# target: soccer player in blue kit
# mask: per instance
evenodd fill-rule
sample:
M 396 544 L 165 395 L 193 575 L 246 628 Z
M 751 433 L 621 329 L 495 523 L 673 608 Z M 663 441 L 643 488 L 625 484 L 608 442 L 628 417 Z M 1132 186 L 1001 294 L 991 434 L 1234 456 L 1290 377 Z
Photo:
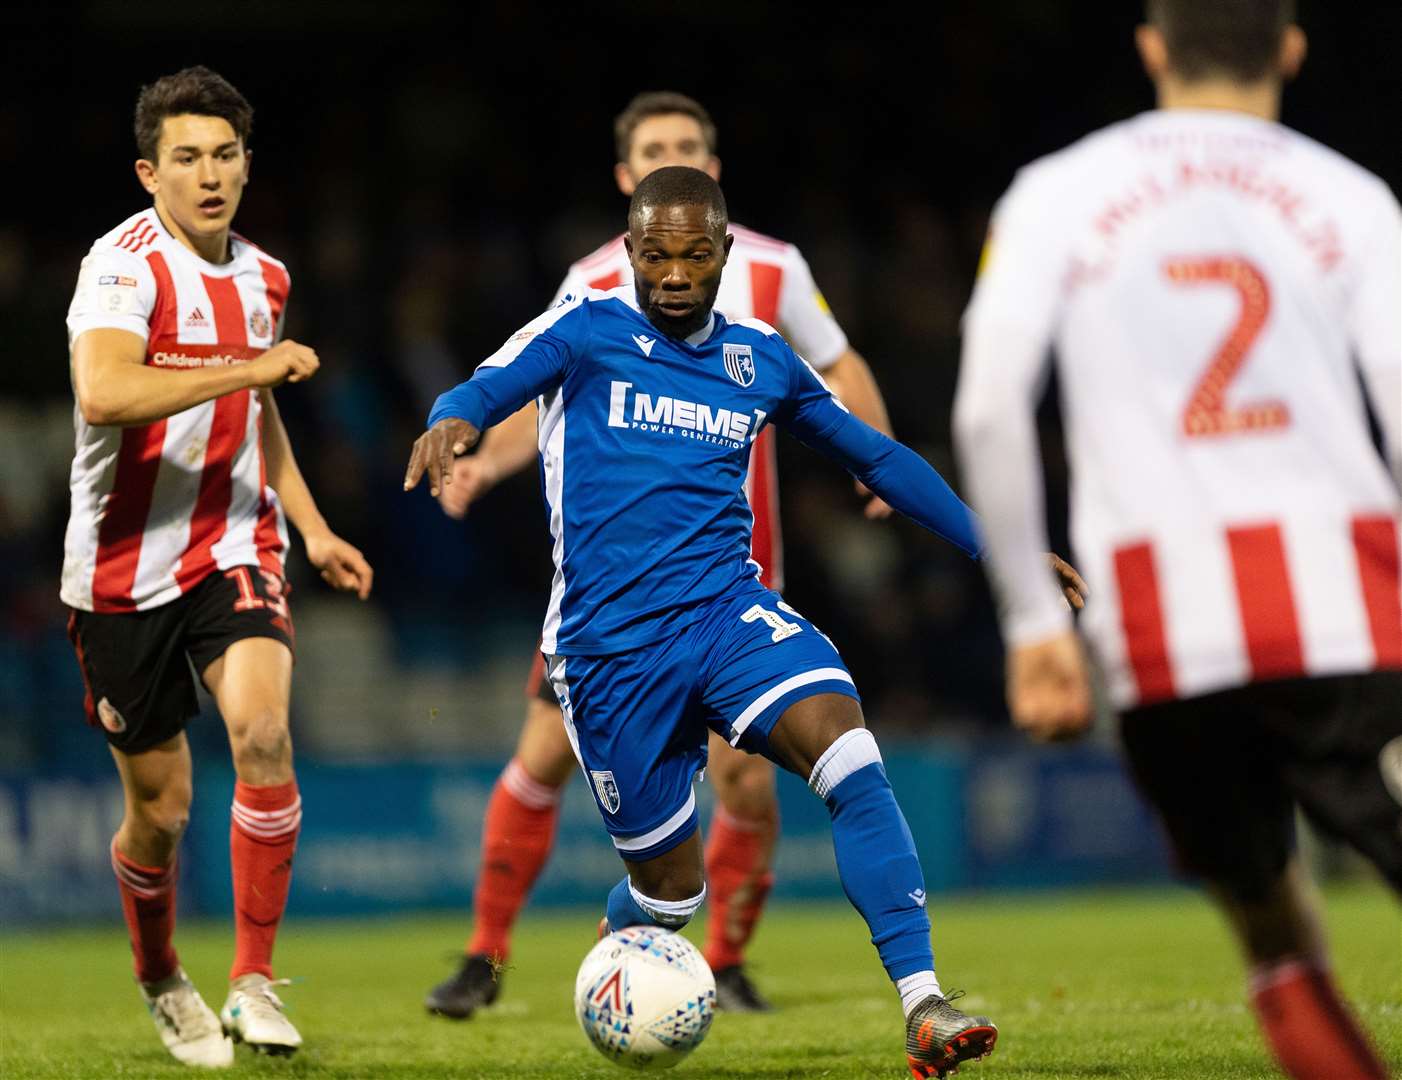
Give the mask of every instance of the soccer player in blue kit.
M 993 1049 L 998 1030 L 988 1017 L 966 1015 L 948 1003 L 935 976 L 922 870 L 849 674 L 830 640 L 759 581 L 750 558 L 751 515 L 742 489 L 751 441 L 772 422 L 837 461 L 897 510 L 976 557 L 981 547 L 973 515 L 923 458 L 847 413 L 808 364 L 768 325 L 754 318 L 731 323 L 712 309 L 731 241 L 724 195 L 708 174 L 685 166 L 651 172 L 633 194 L 626 242 L 637 281 L 611 290 L 569 295 L 517 333 L 466 382 L 439 397 L 408 464 L 406 491 L 427 474 L 432 494 L 451 481 L 453 458 L 474 446 L 483 431 L 539 398 L 539 437 L 556 572 L 541 645 L 570 738 L 628 874 L 607 897 L 608 926 L 645 924 L 680 929 L 706 897 L 693 781 L 706 762 L 707 728 L 805 778 L 830 811 L 837 865 L 844 890 L 863 918 L 905 1009 L 907 1062 L 916 1078 L 936 1077 Z

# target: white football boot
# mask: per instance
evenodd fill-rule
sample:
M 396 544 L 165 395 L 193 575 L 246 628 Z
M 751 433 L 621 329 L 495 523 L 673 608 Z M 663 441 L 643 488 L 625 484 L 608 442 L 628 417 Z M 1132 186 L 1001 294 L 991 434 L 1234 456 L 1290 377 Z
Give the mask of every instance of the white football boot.
M 234 1060 L 234 1047 L 222 1029 L 218 1019 L 201 997 L 182 969 L 178 968 L 175 973 L 158 983 L 138 985 L 164 1045 L 177 1060 L 187 1065 L 214 1068 L 230 1067 Z
M 241 976 L 233 982 L 220 1016 L 224 1031 L 236 1042 L 244 1042 L 256 1051 L 272 1055 L 292 1055 L 302 1044 L 302 1037 L 283 1012 L 283 1004 L 274 992 L 272 987 L 291 984 L 287 979 L 271 980 L 260 974 L 253 973 Z

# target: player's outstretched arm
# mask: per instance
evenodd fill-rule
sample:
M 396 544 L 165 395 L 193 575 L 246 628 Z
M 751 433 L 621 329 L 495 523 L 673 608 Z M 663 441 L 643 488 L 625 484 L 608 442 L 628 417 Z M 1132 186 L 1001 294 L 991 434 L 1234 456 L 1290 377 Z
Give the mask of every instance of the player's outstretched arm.
M 975 517 L 935 469 L 918 454 L 853 416 L 832 397 L 831 393 L 807 364 L 794 356 L 798 384 L 792 398 L 775 418 L 799 439 L 845 466 L 854 476 L 902 514 L 964 550 L 970 556 L 978 556 L 982 546 Z
M 838 358 L 824 371 L 823 376 L 837 398 L 857 417 L 884 434 L 894 438 L 884 398 L 865 359 L 849 345 Z M 865 516 L 870 519 L 883 519 L 890 516 L 892 509 L 885 501 L 872 495 L 866 486 L 857 481 L 858 494 L 867 500 L 864 509 Z
M 1370 248 L 1361 259 L 1349 315 L 1349 333 L 1362 374 L 1366 391 L 1381 430 L 1384 455 L 1396 483 L 1402 489 L 1402 305 L 1397 301 L 1402 292 L 1402 207 L 1385 187 L 1379 194 L 1377 221 Z
M 286 430 L 271 391 L 265 388 L 259 392 L 263 411 L 262 436 L 268 483 L 278 495 L 289 518 L 303 539 L 309 560 L 320 572 L 323 579 L 338 590 L 355 592 L 362 601 L 369 597 L 373 581 L 373 570 L 359 550 L 333 533 L 319 511 L 294 457 Z
M 521 457 L 524 421 L 519 415 L 529 402 L 561 383 L 577 339 L 588 337 L 588 316 L 578 299 L 557 305 L 516 333 L 494 354 L 479 365 L 472 378 L 437 397 L 428 419 L 429 430 L 414 443 L 404 482 L 404 491 L 412 490 L 427 473 L 430 492 L 436 498 L 454 479 L 454 459 L 476 445 L 483 431 L 515 418 L 515 431 L 507 432 L 508 448 Z
M 73 386 L 81 414 L 88 423 L 98 426 L 137 426 L 152 423 L 223 395 L 243 389 L 270 387 L 311 378 L 320 364 L 313 350 L 291 341 L 282 342 L 249 363 L 191 370 L 166 369 L 145 364 L 146 342 L 137 334 L 114 328 L 98 328 L 83 332 L 74 343 L 72 355 Z
M 537 456 L 537 409 L 533 401 L 484 434 L 474 455 L 457 457 L 450 476 L 438 495 L 440 504 L 447 515 L 455 519 L 463 518 L 471 505 L 499 483 L 527 467 Z

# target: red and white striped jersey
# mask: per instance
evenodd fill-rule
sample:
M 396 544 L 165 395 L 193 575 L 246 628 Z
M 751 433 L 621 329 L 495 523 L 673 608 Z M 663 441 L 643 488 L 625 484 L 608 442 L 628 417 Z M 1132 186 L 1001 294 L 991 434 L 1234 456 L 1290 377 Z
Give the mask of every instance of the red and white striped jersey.
M 75 407 L 76 449 L 70 477 L 71 511 L 66 534 L 61 599 L 73 608 L 99 612 L 128 612 L 158 607 L 179 597 L 212 572 L 242 565 L 258 566 L 281 577 L 288 532 L 277 496 L 267 484 L 261 440 L 261 405 L 257 392 L 243 389 L 150 424 L 125 428 L 89 425 Z M 278 339 L 291 281 L 284 264 L 233 234 L 230 262 L 209 264 L 172 237 L 151 208 L 133 216 L 97 241 L 83 262 L 67 320 L 70 347 L 86 330 L 113 328 L 128 331 L 146 340 L 146 365 L 178 370 L 248 362 Z
M 1082 623 L 1120 707 L 1195 696 L 1256 681 L 1402 668 L 1402 586 L 1399 575 L 1402 463 L 1402 211 L 1384 182 L 1336 153 L 1276 123 L 1225 110 L 1155 111 L 1109 127 L 1022 170 L 995 212 L 985 263 L 967 314 L 955 429 L 972 500 L 982 515 L 1006 639 L 1029 644 L 1066 625 L 1068 614 L 1041 561 L 1045 545 L 1033 410 L 1054 348 L 1072 471 L 1072 535 L 1075 560 L 1093 590 Z M 1371 443 L 1359 373 L 1381 425 L 1393 477 Z
M 729 233 L 735 237 L 714 307 L 732 322 L 754 317 L 780 329 L 795 350 L 820 371 L 830 367 L 848 348 L 848 341 L 817 286 L 808 265 L 797 247 L 731 222 Z M 783 588 L 781 530 L 780 526 L 775 445 L 773 429 L 767 426 L 753 445 L 745 489 L 754 517 L 752 556 L 761 568 L 761 582 L 777 591 Z M 621 235 L 571 266 L 554 300 L 586 288 L 608 290 L 633 279 L 633 272 Z

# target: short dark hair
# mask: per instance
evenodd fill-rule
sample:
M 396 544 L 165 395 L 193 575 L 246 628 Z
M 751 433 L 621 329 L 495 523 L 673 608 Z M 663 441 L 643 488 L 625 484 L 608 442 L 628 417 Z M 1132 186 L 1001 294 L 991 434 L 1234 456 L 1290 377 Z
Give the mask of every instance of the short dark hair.
M 1223 75 L 1243 83 L 1258 81 L 1271 73 L 1280 48 L 1283 30 L 1295 19 L 1295 0 L 1147 0 L 1147 18 L 1164 36 L 1171 67 L 1175 73 L 1188 81 Z
M 636 187 L 630 203 L 628 220 L 631 231 L 643 210 L 674 205 L 705 207 L 708 227 L 723 234 L 728 223 L 728 209 L 719 184 L 707 172 L 686 166 L 667 166 L 650 172 Z
M 717 147 L 717 129 L 708 111 L 694 99 L 681 93 L 669 91 L 650 91 L 637 94 L 615 119 L 614 130 L 618 162 L 626 162 L 629 158 L 633 134 L 641 122 L 654 116 L 676 114 L 689 116 L 698 122 L 709 153 L 715 155 Z
M 134 120 L 134 133 L 139 154 L 144 160 L 156 161 L 163 120 L 168 117 L 188 114 L 218 117 L 227 120 L 246 147 L 252 130 L 253 108 L 237 89 L 221 76 L 205 66 L 192 66 L 162 78 L 141 89 L 137 101 Z

